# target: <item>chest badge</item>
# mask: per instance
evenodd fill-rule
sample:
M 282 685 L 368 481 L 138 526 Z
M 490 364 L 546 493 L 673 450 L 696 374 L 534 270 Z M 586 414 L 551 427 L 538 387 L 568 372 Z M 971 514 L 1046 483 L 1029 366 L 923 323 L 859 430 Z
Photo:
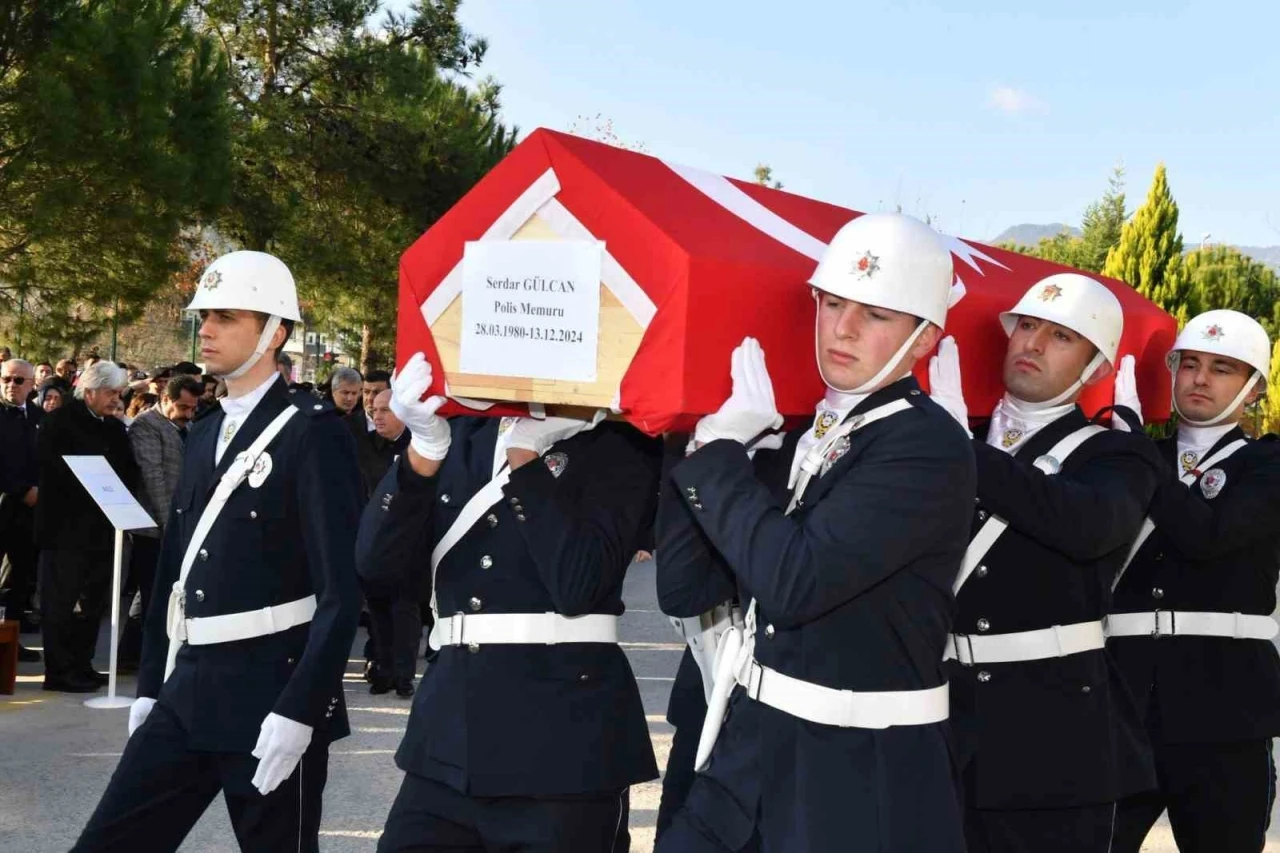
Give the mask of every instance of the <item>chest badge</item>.
M 1199 454 L 1192 450 L 1187 450 L 1182 453 L 1179 460 L 1184 474 L 1191 472 L 1199 460 Z
M 544 455 L 544 461 L 551 474 L 558 479 L 563 473 L 567 466 L 568 459 L 566 454 L 562 452 L 555 452 Z
M 820 474 L 825 475 L 831 468 L 837 462 L 848 452 L 851 446 L 851 436 L 845 435 L 837 440 L 824 456 Z
M 1226 485 L 1227 477 L 1224 471 L 1218 468 L 1213 468 L 1204 474 L 1199 481 L 1200 488 L 1205 498 L 1211 500 L 1217 497 Z
M 1001 446 L 1006 449 L 1013 447 L 1023 437 L 1024 431 L 1020 429 L 1011 428 L 1006 430 L 1002 433 L 1001 440 Z
M 814 434 L 816 438 L 822 439 L 829 430 L 837 423 L 838 419 L 837 413 L 829 410 L 822 410 L 818 415 L 814 427 Z
M 253 488 L 259 488 L 269 475 L 272 469 L 272 459 L 268 452 L 263 451 L 258 457 L 248 476 L 249 485 Z
M 238 423 L 234 420 L 228 419 L 225 424 L 222 435 L 222 441 L 224 444 L 230 442 L 234 436 L 238 428 Z
M 514 426 L 517 419 L 515 417 L 505 416 L 499 421 L 498 436 L 503 436 Z

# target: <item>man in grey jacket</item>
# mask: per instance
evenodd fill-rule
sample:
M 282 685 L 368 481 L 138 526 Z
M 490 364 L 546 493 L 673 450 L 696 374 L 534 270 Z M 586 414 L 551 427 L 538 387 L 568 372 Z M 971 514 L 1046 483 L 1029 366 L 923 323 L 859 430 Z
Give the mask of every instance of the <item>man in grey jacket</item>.
M 124 631 L 121 644 L 121 666 L 127 668 L 136 667 L 141 648 L 141 632 L 151 595 L 162 534 L 169 515 L 171 498 L 176 488 L 181 470 L 187 426 L 192 419 L 204 388 L 199 378 L 179 374 L 166 383 L 159 405 L 140 414 L 129 427 L 129 440 L 141 473 L 142 488 L 139 498 L 144 507 L 157 522 L 158 527 L 133 533 L 130 575 L 140 594 L 141 608 L 136 617 L 131 614 Z

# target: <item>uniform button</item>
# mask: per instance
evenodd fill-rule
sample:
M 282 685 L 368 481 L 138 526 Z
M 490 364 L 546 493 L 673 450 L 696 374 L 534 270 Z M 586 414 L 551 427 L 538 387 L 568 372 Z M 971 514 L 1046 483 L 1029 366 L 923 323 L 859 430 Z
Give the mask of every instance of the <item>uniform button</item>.
M 296 662 L 296 658 L 292 657 L 288 657 L 286 662 L 290 665 L 294 665 Z
M 991 679 L 991 674 L 987 670 L 982 670 L 977 673 L 977 680 L 982 683 L 988 683 Z
M 316 411 L 318 411 L 323 409 L 323 405 L 321 404 L 317 404 L 312 408 Z
M 988 517 L 989 514 L 984 510 L 978 510 L 977 516 L 979 521 L 985 521 Z
M 256 519 L 257 515 L 256 511 L 251 510 L 249 515 L 251 519 Z
M 974 497 L 975 505 L 979 505 L 980 503 L 980 498 L 976 496 Z
M 1163 561 L 1164 557 L 1164 556 L 1163 552 L 1158 552 L 1154 559 L 1158 562 L 1159 562 Z
M 179 515 L 183 513 L 183 508 L 177 508 L 175 513 L 179 514 Z
M 1153 598 L 1158 599 L 1162 599 L 1164 596 L 1164 592 L 1162 588 L 1157 587 L 1153 588 L 1151 594 Z
M 201 590 L 195 590 L 195 596 L 197 601 L 202 602 L 205 600 L 205 593 Z
M 579 680 L 584 682 L 589 680 L 589 675 L 586 673 L 581 673 L 579 677 Z
M 516 504 L 513 508 L 517 514 L 523 513 L 523 508 L 520 504 Z
M 446 493 L 440 496 L 440 501 L 445 504 L 449 504 L 451 500 L 451 496 Z
M 517 513 L 516 515 L 516 519 L 521 522 L 524 522 L 526 519 L 525 515 L 521 513 Z
M 518 497 L 511 497 L 508 502 L 513 506 L 518 506 L 520 501 Z
M 976 623 L 977 629 L 980 632 L 987 632 L 990 628 L 990 624 L 988 620 L 984 618 L 979 618 Z
M 981 578 L 987 576 L 989 570 L 986 565 L 979 565 L 976 570 L 977 576 Z
M 478 643 L 473 642 L 468 644 L 467 648 L 470 653 L 474 654 L 478 652 L 480 647 Z
M 472 611 L 479 611 L 482 606 L 482 600 L 476 597 L 472 597 L 469 601 L 469 605 Z
M 1087 694 L 1091 693 L 1091 686 L 1085 684 L 1081 689 L 1081 693 Z
M 772 639 L 775 635 L 776 632 L 774 626 L 771 624 L 766 625 L 764 633 L 767 638 Z
M 480 561 L 480 565 L 482 569 L 489 569 L 493 564 L 492 558 L 488 555 L 483 555 Z
M 496 515 L 492 513 L 487 515 L 486 520 L 491 528 L 496 527 L 498 523 L 498 519 Z
M 209 555 L 207 550 L 202 548 L 198 553 L 199 558 L 203 561 L 207 561 Z

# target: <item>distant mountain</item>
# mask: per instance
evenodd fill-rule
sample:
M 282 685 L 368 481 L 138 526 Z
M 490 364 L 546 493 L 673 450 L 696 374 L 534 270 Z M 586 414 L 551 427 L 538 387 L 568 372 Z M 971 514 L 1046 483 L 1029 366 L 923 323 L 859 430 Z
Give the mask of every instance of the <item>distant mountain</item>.
M 1053 237 L 1064 231 L 1074 236 L 1080 236 L 1080 230 L 1062 223 L 1053 223 L 1049 224 L 1022 224 L 1013 226 L 1005 230 L 988 242 L 993 245 L 1009 243 L 1031 247 L 1037 246 L 1041 239 Z
M 1239 251 L 1257 261 L 1273 268 L 1280 272 L 1280 246 L 1256 247 L 1242 246 L 1238 246 Z

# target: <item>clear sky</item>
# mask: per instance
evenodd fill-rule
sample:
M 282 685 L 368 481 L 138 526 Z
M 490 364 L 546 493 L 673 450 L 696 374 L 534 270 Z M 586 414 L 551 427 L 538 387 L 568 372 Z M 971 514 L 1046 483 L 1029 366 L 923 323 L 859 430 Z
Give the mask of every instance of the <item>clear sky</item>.
M 1112 165 L 1125 165 L 1131 209 L 1142 201 L 1157 161 L 1166 163 L 1188 245 L 1210 232 L 1214 243 L 1280 245 L 1280 2 L 1120 0 L 922 2 L 918 0 L 792 0 L 720 2 L 681 0 L 463 0 L 460 16 L 467 29 L 490 40 L 483 69 L 503 83 L 503 118 L 526 132 L 540 126 L 563 130 L 594 127 L 596 113 L 611 121 L 617 136 L 657 156 L 736 177 L 749 177 L 758 162 L 768 163 L 788 190 L 862 210 L 891 209 L 932 216 L 940 229 L 976 239 L 989 239 L 1011 224 L 1061 222 L 1078 225 L 1084 206 L 1103 192 Z

